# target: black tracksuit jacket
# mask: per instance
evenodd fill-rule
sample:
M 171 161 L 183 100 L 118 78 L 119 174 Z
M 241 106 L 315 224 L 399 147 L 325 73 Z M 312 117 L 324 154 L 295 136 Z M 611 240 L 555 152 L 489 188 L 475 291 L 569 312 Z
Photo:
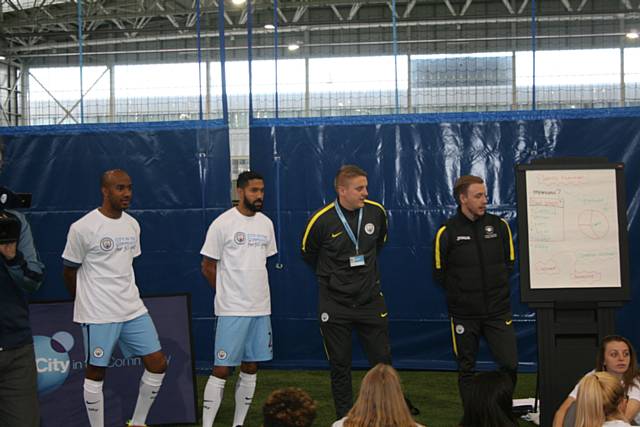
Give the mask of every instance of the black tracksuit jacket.
M 474 221 L 469 220 L 458 208 L 457 214 L 448 220 L 446 224 L 439 228 L 434 241 L 434 277 L 444 288 L 446 295 L 449 312 L 454 317 L 471 319 L 500 316 L 511 312 L 510 299 L 509 274 L 513 267 L 515 255 L 511 230 L 507 222 L 499 217 L 488 213 Z
M 348 306 L 359 306 L 371 302 L 380 292 L 380 277 L 377 257 L 387 238 L 387 223 L 386 212 L 381 204 L 366 199 L 364 207 L 359 242 L 359 253 L 365 257 L 365 266 L 350 267 L 349 258 L 355 255 L 355 245 L 345 231 L 343 224 L 338 216 L 333 202 L 314 213 L 306 226 L 302 241 L 302 258 L 313 267 L 318 278 L 321 293 L 326 292 L 329 298 L 340 304 Z M 356 237 L 359 211 L 349 211 L 341 207 L 347 221 Z

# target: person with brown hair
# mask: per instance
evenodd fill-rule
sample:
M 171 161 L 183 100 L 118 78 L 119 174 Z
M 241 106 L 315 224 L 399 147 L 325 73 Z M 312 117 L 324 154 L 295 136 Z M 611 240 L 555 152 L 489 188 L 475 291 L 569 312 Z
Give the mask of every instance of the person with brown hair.
M 317 406 L 315 401 L 311 398 L 307 392 L 294 386 L 275 390 L 268 396 L 263 408 L 263 427 L 311 427 L 317 415 Z
M 474 376 L 480 337 L 484 337 L 501 371 L 507 374 L 515 388 L 518 361 L 516 340 L 511 311 L 509 278 L 515 259 L 515 253 L 511 230 L 506 220 L 486 212 L 488 202 L 486 186 L 480 177 L 468 175 L 458 178 L 454 186 L 454 196 L 458 203 L 457 213 L 438 229 L 434 240 L 434 279 L 444 287 L 450 319 L 453 349 L 459 369 L 458 386 L 464 407 L 469 396 L 471 385 Z
M 483 372 L 475 375 L 472 380 L 470 388 L 469 399 L 465 399 L 464 414 L 461 426 L 466 427 L 518 427 L 517 417 L 513 414 L 512 405 L 513 385 L 508 375 L 501 372 L 493 371 L 491 372 Z
M 345 417 L 333 423 L 332 427 L 385 427 L 389 426 L 400 427 L 424 427 L 414 421 L 404 399 L 400 379 L 395 369 L 389 365 L 383 364 L 378 364 L 368 372 L 363 379 L 358 397 L 354 405 Z
M 640 425 L 640 372 L 638 368 L 636 353 L 631 343 L 627 338 L 617 335 L 609 335 L 602 340 L 596 358 L 595 369 L 588 373 L 587 376 L 596 372 L 606 372 L 616 377 L 621 384 L 628 399 L 624 414 L 627 420 L 631 420 Z M 579 394 L 580 384 L 579 382 L 555 413 L 553 427 L 572 426 L 575 418 L 575 403 Z
M 576 422 L 574 427 L 621 427 L 630 426 L 624 415 L 626 404 L 625 392 L 623 387 L 618 378 L 606 372 L 601 371 L 588 374 L 580 381 L 577 399 Z
M 382 204 L 367 199 L 367 173 L 353 164 L 340 167 L 335 179 L 336 200 L 323 207 L 311 216 L 305 229 L 301 246 L 303 259 L 312 266 L 316 274 L 319 286 L 318 311 L 321 332 L 330 365 L 332 391 L 338 420 L 344 416 L 353 404 L 351 368 L 352 358 L 352 332 L 356 331 L 371 366 L 381 363 L 391 364 L 391 354 L 388 329 L 388 311 L 381 290 L 378 256 L 387 238 L 387 214 Z

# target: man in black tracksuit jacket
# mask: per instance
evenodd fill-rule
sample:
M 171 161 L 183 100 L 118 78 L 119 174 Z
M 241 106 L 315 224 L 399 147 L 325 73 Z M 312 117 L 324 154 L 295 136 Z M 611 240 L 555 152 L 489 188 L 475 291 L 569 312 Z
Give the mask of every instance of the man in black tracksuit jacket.
M 463 404 L 468 397 L 469 387 L 474 374 L 480 336 L 484 336 L 501 371 L 509 375 L 515 388 L 517 368 L 517 355 L 516 338 L 511 317 L 509 276 L 515 260 L 515 254 L 511 231 L 507 222 L 500 217 L 486 213 L 487 198 L 485 185 L 481 178 L 473 176 L 463 176 L 458 179 L 454 187 L 454 195 L 459 204 L 458 212 L 437 231 L 434 244 L 434 278 L 444 287 L 450 317 L 453 346 L 459 369 L 459 389 Z
M 318 279 L 319 289 L 318 313 L 321 331 L 331 370 L 332 391 L 338 419 L 344 417 L 353 404 L 351 372 L 351 354 L 352 332 L 355 329 L 372 367 L 378 363 L 392 364 L 389 341 L 387 308 L 381 292 L 377 257 L 386 240 L 387 230 L 387 221 L 385 209 L 381 204 L 368 200 L 366 172 L 355 166 L 343 166 L 337 174 L 335 185 L 338 198 L 312 215 L 305 229 L 302 241 L 302 256 L 314 269 Z

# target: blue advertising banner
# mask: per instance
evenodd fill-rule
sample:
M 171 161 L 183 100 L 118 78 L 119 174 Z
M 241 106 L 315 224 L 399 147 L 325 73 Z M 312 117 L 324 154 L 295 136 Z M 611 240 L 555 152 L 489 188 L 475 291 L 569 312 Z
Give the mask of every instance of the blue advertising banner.
M 81 327 L 73 322 L 73 302 L 56 302 L 30 305 L 30 313 L 38 375 L 38 389 L 41 408 L 42 427 L 75 426 L 87 426 L 88 422 L 83 397 L 85 357 Z M 168 369 L 161 389 L 148 417 L 147 424 L 196 423 L 196 395 L 192 354 L 190 321 L 191 317 L 189 295 L 143 298 L 158 332 L 162 348 L 168 362 Z M 138 393 L 139 381 L 144 369 L 141 357 L 124 358 L 118 347 L 113 356 L 105 377 L 104 388 L 105 427 L 122 426 L 132 416 Z

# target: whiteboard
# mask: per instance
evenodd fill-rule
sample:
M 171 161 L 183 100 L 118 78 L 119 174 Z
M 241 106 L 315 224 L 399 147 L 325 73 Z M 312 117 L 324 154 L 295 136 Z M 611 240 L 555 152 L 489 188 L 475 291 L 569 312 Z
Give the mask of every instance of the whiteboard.
M 616 171 L 611 169 L 579 169 L 575 170 L 526 170 L 527 220 L 529 247 L 529 276 L 531 289 L 613 288 L 622 287 L 616 185 Z

